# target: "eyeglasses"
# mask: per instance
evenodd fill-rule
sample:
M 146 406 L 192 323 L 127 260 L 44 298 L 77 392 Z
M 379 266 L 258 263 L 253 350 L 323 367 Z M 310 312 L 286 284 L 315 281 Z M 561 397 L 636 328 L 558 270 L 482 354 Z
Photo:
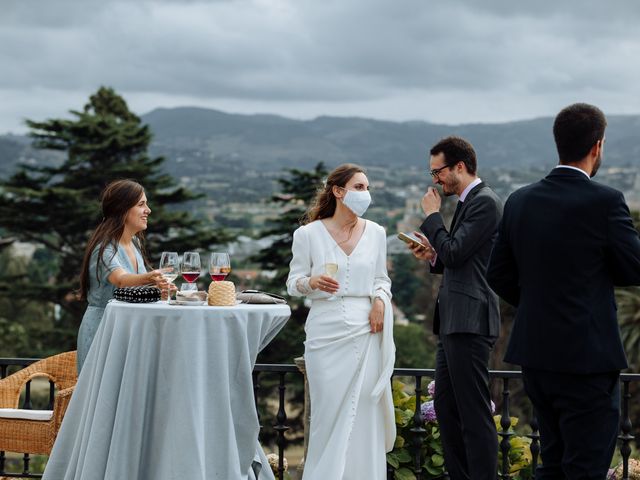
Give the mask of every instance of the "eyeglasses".
M 429 172 L 432 177 L 435 178 L 439 176 L 440 172 L 446 168 L 450 168 L 450 166 L 449 165 L 445 165 L 439 168 L 430 170 Z

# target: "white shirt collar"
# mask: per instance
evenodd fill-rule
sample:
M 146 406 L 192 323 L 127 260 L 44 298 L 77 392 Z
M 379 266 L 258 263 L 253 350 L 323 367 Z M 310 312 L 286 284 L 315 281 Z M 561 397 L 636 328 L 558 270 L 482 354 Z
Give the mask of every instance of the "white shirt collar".
M 459 198 L 459 202 L 464 202 L 467 196 L 472 189 L 483 181 L 479 178 L 477 178 L 469 184 L 461 194 Z
M 569 165 L 558 165 L 553 168 L 563 168 L 575 170 L 580 172 L 584 174 L 587 178 L 591 179 L 590 175 L 585 171 L 577 167 L 576 167 Z

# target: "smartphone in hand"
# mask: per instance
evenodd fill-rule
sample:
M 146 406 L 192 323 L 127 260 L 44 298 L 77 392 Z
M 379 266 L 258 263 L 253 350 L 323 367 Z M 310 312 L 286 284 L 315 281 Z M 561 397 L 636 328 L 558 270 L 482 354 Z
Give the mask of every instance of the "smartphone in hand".
M 419 246 L 426 249 L 430 249 L 430 246 L 424 244 L 421 240 L 416 237 L 412 235 L 403 233 L 404 232 L 399 232 L 398 234 L 398 238 L 411 246 L 416 247 L 414 246 Z

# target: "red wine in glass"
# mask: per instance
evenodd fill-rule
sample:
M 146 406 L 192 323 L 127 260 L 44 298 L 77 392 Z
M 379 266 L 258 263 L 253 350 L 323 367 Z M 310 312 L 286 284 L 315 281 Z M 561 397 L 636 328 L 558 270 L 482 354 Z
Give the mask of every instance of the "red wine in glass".
M 210 272 L 210 275 L 213 281 L 224 281 L 224 280 L 229 273 L 230 273 L 231 269 L 230 267 L 221 267 L 219 268 L 212 268 Z
M 182 272 L 182 276 L 185 281 L 189 283 L 191 283 L 195 282 L 200 275 L 200 272 Z

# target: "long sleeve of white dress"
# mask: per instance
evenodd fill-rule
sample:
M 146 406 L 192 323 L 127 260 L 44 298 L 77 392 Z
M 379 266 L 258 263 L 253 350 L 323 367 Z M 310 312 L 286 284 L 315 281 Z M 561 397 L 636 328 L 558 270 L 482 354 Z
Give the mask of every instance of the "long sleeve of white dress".
M 392 297 L 391 290 L 391 281 L 388 275 L 387 268 L 387 255 L 386 234 L 383 228 L 378 226 L 378 247 L 374 285 L 374 296 L 382 298 L 386 296 L 390 301 Z
M 309 285 L 309 280 L 311 276 L 311 260 L 309 243 L 306 229 L 302 227 L 296 230 L 293 235 L 292 252 L 293 256 L 290 265 L 290 272 L 287 281 L 287 288 L 289 295 L 298 297 L 311 294 L 313 291 Z

